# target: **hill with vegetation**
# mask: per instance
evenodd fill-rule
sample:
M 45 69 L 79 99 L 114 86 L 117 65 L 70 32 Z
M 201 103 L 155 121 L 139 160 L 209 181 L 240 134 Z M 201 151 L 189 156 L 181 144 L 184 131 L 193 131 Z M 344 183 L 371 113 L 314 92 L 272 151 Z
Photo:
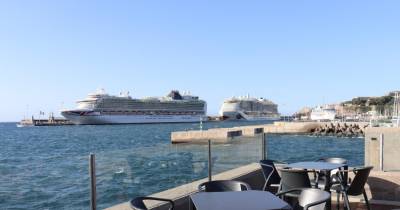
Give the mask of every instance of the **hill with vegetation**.
M 395 91 L 393 91 L 388 94 L 383 96 L 373 97 L 358 97 L 351 99 L 353 100 L 343 102 L 340 104 L 346 107 L 351 108 L 355 111 L 361 112 L 362 113 L 373 110 L 380 112 L 389 111 L 393 107 Z

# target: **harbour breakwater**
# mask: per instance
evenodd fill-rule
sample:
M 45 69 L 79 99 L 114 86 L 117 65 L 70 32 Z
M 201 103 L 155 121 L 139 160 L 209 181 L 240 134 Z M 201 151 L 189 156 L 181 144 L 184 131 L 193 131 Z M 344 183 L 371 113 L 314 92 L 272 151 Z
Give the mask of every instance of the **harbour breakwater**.
M 254 137 L 263 133 L 282 134 L 298 134 L 322 136 L 329 135 L 343 137 L 350 137 L 363 136 L 365 127 L 367 127 L 369 123 L 361 122 L 343 123 L 343 122 L 334 124 L 330 122 L 275 122 L 272 124 L 266 124 L 225 128 L 219 128 L 204 130 L 178 131 L 171 133 L 171 143 L 204 143 L 205 140 L 211 140 L 215 142 L 225 143 L 236 137 Z
M 328 123 L 320 125 L 316 128 L 311 130 L 311 135 L 318 136 L 328 136 L 347 137 L 363 137 L 365 134 L 365 128 L 368 127 L 368 123 Z

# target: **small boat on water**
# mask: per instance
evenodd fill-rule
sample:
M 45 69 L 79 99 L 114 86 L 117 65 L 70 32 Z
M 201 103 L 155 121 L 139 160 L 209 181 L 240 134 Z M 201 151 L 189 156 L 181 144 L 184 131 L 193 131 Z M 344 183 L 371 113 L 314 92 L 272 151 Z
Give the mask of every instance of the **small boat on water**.
M 25 120 L 22 120 L 22 121 L 16 124 L 16 125 L 18 128 L 27 127 L 32 127 L 35 126 L 31 123 L 27 124 L 29 123 L 22 122 Z

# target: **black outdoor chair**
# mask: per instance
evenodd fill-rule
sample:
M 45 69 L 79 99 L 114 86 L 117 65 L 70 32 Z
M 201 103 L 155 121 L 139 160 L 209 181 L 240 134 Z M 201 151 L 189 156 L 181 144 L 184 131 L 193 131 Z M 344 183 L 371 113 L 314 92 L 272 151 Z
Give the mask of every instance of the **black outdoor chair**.
M 325 187 L 325 182 L 328 175 L 323 171 L 320 171 L 317 177 L 316 172 L 314 172 L 314 176 L 315 180 L 313 184 L 314 185 L 319 188 L 322 189 L 326 188 Z M 347 164 L 347 160 L 343 158 L 333 157 L 329 158 L 322 158 L 317 160 L 317 161 L 322 162 L 332 163 L 339 164 Z M 332 170 L 331 173 L 330 181 L 331 185 L 338 184 L 339 184 L 339 180 L 336 174 L 336 172 L 339 170 Z M 346 173 L 347 175 L 347 172 L 343 172 Z
M 215 192 L 234 191 L 242 191 L 251 190 L 251 188 L 247 183 L 239 181 L 231 180 L 217 180 L 215 181 L 211 181 L 203 183 L 198 186 L 198 190 L 200 191 L 209 192 Z
M 348 196 L 358 196 L 362 194 L 363 196 L 368 210 L 370 210 L 370 207 L 367 195 L 365 190 L 364 187 L 366 183 L 370 173 L 373 167 L 371 166 L 367 166 L 369 167 L 356 168 L 351 171 L 353 171 L 355 175 L 353 180 L 348 185 L 341 172 L 339 171 L 337 174 L 339 179 L 341 183 L 340 185 L 336 185 L 331 188 L 337 192 L 337 207 L 339 210 L 339 206 L 340 194 L 342 194 L 344 198 L 344 204 L 347 209 L 350 210 L 349 199 L 348 201 Z
M 130 205 L 132 209 L 137 210 L 148 210 L 148 209 L 144 203 L 144 200 L 151 200 L 160 201 L 169 202 L 169 210 L 173 210 L 174 208 L 174 202 L 172 200 L 160 198 L 152 197 L 137 197 L 131 200 L 130 201 Z
M 262 170 L 265 181 L 265 183 L 263 187 L 263 190 L 266 191 L 272 187 L 278 189 L 280 184 L 281 178 L 276 168 L 274 163 L 284 163 L 282 162 L 277 161 L 266 159 L 268 160 L 260 160 L 260 163 L 259 161 Z
M 308 189 L 294 189 L 278 193 L 277 196 L 282 196 L 288 193 L 299 192 L 300 192 L 299 196 L 298 197 L 298 202 L 294 205 L 293 210 L 325 210 L 326 204 L 326 203 L 331 197 L 330 193 L 327 192 L 319 189 L 314 189 L 310 188 Z
M 278 193 L 288 191 L 294 189 L 312 188 L 311 183 L 308 174 L 308 170 L 303 170 L 293 169 L 283 168 L 285 169 L 280 169 L 281 173 L 281 181 Z M 285 196 L 292 197 L 298 197 L 300 192 L 296 191 L 295 192 L 285 193 Z

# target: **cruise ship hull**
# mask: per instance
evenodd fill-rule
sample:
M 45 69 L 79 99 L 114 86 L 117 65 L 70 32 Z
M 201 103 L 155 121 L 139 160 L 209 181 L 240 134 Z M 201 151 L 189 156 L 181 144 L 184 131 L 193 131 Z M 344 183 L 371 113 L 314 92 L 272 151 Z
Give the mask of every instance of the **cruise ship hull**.
M 254 115 L 249 115 L 239 111 L 229 111 L 227 112 L 221 112 L 220 115 L 225 117 L 226 119 L 231 120 L 240 120 L 257 121 L 275 121 L 280 120 L 280 116 L 272 116 Z
M 182 96 L 179 91 L 173 90 L 165 97 L 148 97 L 141 99 L 133 98 L 129 96 L 129 93 L 122 93 L 118 96 L 110 95 L 103 90 L 99 90 L 94 93 L 89 94 L 86 98 L 77 102 L 78 106 L 74 109 L 63 110 L 61 113 L 64 117 L 73 123 L 78 125 L 85 124 L 130 124 L 153 123 L 170 123 L 193 122 L 197 122 L 207 119 L 206 112 L 206 102 L 199 99 L 199 97 L 184 93 Z
M 316 121 L 331 121 L 335 120 L 336 114 L 333 112 L 312 112 L 310 116 L 310 119 Z
M 232 98 L 224 101 L 221 107 L 219 114 L 223 119 L 234 120 L 262 121 L 273 121 L 280 120 L 280 116 L 277 109 L 277 105 L 271 101 L 261 98 L 259 99 L 247 97 L 248 98 L 238 98 L 240 99 Z
M 276 121 L 280 120 L 280 117 L 272 117 L 256 116 L 250 116 L 246 118 L 246 120 L 251 121 Z
M 109 124 L 134 124 L 157 123 L 174 123 L 195 122 L 199 122 L 200 118 L 204 121 L 208 120 L 206 116 L 196 115 L 99 115 L 85 116 L 73 115 L 62 113 L 63 116 L 75 124 L 79 125 L 90 124 L 88 125 Z

